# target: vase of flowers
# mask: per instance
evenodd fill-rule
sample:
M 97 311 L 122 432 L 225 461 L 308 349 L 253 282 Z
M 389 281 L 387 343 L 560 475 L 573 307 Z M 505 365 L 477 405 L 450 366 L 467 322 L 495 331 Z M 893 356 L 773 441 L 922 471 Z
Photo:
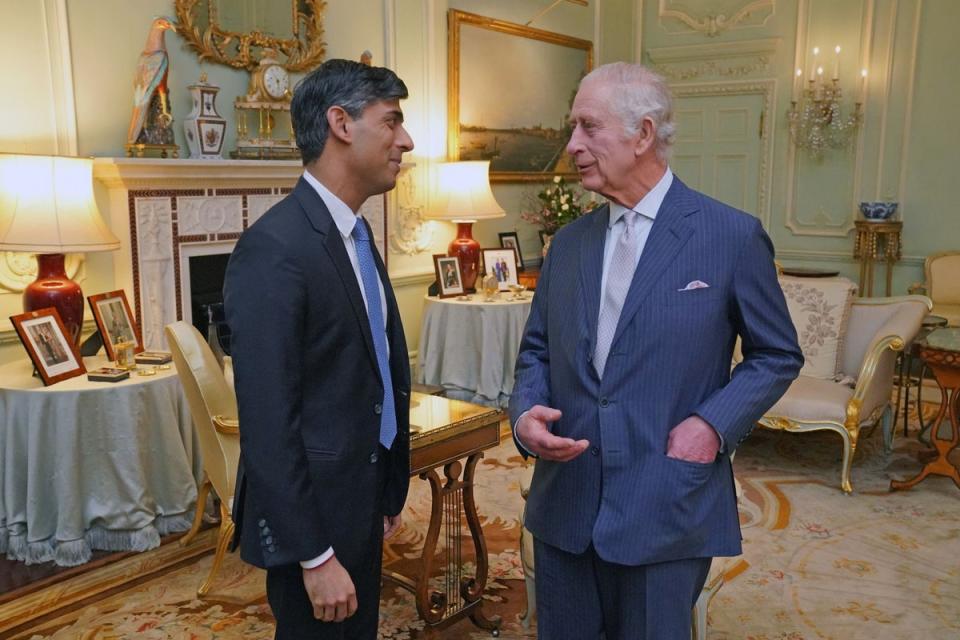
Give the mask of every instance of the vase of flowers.
M 540 233 L 543 244 L 543 254 L 546 255 L 550 239 L 557 230 L 591 210 L 595 205 L 592 201 L 584 203 L 584 192 L 577 186 L 568 184 L 563 176 L 553 176 L 552 181 L 536 193 L 527 197 L 528 203 L 527 210 L 520 213 L 522 219 L 540 228 Z

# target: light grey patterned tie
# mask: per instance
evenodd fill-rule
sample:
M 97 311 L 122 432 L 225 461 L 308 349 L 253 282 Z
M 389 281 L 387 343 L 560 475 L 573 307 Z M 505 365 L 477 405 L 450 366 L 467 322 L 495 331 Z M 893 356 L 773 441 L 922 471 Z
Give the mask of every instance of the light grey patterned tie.
M 597 337 L 594 354 L 594 365 L 598 374 L 602 378 L 612 342 L 624 302 L 636 268 L 637 244 L 637 219 L 639 214 L 632 210 L 627 210 L 621 219 L 625 226 L 614 249 L 609 268 L 605 289 L 602 293 L 601 305 L 599 315 Z

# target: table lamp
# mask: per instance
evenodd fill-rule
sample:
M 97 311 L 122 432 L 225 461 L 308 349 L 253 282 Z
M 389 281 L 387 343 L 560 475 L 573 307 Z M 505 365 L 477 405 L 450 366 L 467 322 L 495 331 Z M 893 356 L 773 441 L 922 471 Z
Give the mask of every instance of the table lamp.
M 448 256 L 459 256 L 465 289 L 473 289 L 478 274 L 480 257 L 480 245 L 472 236 L 472 225 L 475 221 L 503 217 L 506 213 L 493 196 L 489 181 L 489 161 L 464 161 L 460 162 L 446 162 L 438 164 L 438 183 L 437 198 L 427 218 L 455 222 L 458 226 L 457 237 L 448 245 Z
M 101 217 L 94 199 L 92 176 L 92 158 L 9 154 L 0 154 L 0 250 L 37 254 L 38 278 L 26 287 L 23 296 L 24 311 L 30 311 L 48 307 L 55 307 L 74 341 L 78 341 L 84 313 L 84 298 L 80 286 L 66 275 L 64 266 L 66 253 L 77 253 L 119 249 L 120 243 Z

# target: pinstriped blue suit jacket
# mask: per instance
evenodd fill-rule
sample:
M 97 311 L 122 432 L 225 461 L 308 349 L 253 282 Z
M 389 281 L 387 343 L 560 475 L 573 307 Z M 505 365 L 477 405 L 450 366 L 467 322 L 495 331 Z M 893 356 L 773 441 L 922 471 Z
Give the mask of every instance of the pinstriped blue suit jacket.
M 600 557 L 619 564 L 638 565 L 687 558 L 740 554 L 740 533 L 729 453 L 749 434 L 758 418 L 779 398 L 799 372 L 803 359 L 776 275 L 770 241 L 757 219 L 691 190 L 675 177 L 651 230 L 620 317 L 602 381 L 591 363 L 597 331 L 604 245 L 609 212 L 606 205 L 565 227 L 556 234 L 539 280 L 517 362 L 515 386 L 510 405 L 512 421 L 536 403 L 556 408 L 564 415 L 552 428 L 557 435 L 591 441 L 587 452 L 567 463 L 538 460 L 527 503 L 526 526 L 541 541 L 572 553 L 582 553 L 592 541 Z M 722 435 L 726 450 L 710 465 L 670 459 L 665 455 L 669 430 L 694 413 L 702 417 Z M 742 337 L 743 362 L 730 374 L 732 352 L 737 335 Z M 710 287 L 679 291 L 694 279 L 706 282 Z

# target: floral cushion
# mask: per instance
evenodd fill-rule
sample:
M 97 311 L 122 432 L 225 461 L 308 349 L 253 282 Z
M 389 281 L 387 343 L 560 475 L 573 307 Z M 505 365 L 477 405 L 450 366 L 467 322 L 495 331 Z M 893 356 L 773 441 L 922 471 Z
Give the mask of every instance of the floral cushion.
M 838 376 L 850 307 L 857 285 L 845 278 L 818 279 L 781 276 L 780 283 L 785 295 L 789 313 L 797 331 L 799 343 L 806 361 L 801 371 L 801 375 L 828 380 L 836 380 Z

